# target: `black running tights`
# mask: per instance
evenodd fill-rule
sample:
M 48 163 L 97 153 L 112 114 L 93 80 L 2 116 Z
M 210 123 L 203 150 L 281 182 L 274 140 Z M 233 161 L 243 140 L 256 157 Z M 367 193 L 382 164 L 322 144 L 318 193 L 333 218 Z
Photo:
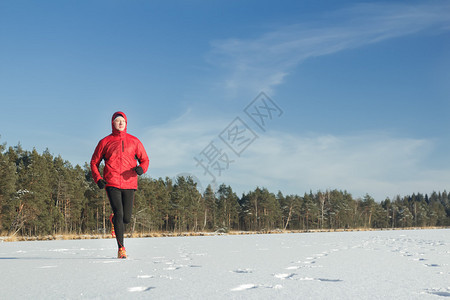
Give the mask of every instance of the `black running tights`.
M 135 190 L 129 189 L 120 189 L 113 187 L 107 187 L 106 190 L 112 209 L 114 214 L 113 221 L 118 247 L 124 247 L 124 232 L 125 228 L 124 224 L 130 223 L 131 219 L 134 198 L 134 194 Z

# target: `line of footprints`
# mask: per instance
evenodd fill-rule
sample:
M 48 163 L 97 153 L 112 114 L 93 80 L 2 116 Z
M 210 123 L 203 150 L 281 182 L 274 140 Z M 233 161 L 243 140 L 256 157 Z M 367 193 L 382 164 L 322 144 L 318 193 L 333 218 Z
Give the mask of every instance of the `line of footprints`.
M 430 244 L 432 247 L 446 245 L 440 242 L 422 240 L 416 241 L 403 236 L 399 239 L 374 237 L 363 242 L 350 248 L 363 248 L 369 250 L 382 250 L 394 252 L 413 261 L 423 264 L 423 266 L 439 269 L 441 265 L 428 261 L 426 254 L 427 249 L 430 249 Z M 344 281 L 338 278 L 307 277 L 303 277 L 299 275 L 301 269 L 309 269 L 322 267 L 319 263 L 321 258 L 326 257 L 334 253 L 347 250 L 350 247 L 343 247 L 341 248 L 334 248 L 305 258 L 299 261 L 293 262 L 285 268 L 279 273 L 269 274 L 280 280 L 280 284 L 261 284 L 247 283 L 234 287 L 229 288 L 231 292 L 239 292 L 259 288 L 283 289 L 282 280 L 314 281 L 338 283 Z M 189 264 L 192 260 L 191 255 L 202 256 L 208 254 L 202 253 L 193 253 L 189 254 L 185 249 L 179 249 L 179 256 L 180 262 L 162 257 L 154 257 L 154 264 L 164 264 L 163 270 L 168 271 L 175 271 L 181 268 L 187 267 L 194 268 L 201 268 L 199 265 Z M 446 297 L 450 297 L 450 288 L 429 288 L 422 293 Z M 148 287 L 138 286 L 128 288 L 128 292 L 143 292 L 150 291 L 156 287 Z M 239 274 L 245 278 L 245 274 L 252 274 L 254 270 L 247 268 L 241 268 L 229 271 L 233 273 Z M 153 278 L 156 276 L 143 274 L 136 277 L 142 279 Z M 175 277 L 164 275 L 158 275 L 159 278 L 176 279 Z M 448 272 L 440 272 L 440 274 L 446 275 L 450 275 Z M 421 251 L 421 245 L 423 245 L 423 251 Z M 411 251 L 413 249 L 418 251 Z

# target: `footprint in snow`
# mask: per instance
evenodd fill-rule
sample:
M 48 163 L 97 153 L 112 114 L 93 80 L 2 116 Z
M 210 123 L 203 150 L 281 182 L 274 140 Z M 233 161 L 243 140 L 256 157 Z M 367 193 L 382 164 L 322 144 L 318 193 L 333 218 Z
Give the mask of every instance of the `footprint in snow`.
M 330 279 L 322 278 L 318 278 L 302 277 L 304 278 L 299 278 L 300 281 L 312 281 L 329 282 L 342 282 L 342 280 L 338 279 Z
M 239 269 L 231 271 L 232 272 L 241 274 L 246 273 L 250 273 L 254 272 L 250 269 Z
M 340 282 L 344 280 L 336 279 L 332 279 L 320 278 L 316 278 L 315 280 L 323 282 Z
M 430 289 L 426 290 L 426 293 L 438 296 L 445 297 L 450 297 L 450 288 L 444 289 L 439 289 L 433 288 L 435 289 Z
M 415 261 L 424 261 L 427 259 L 423 258 L 415 258 L 411 260 Z
M 128 288 L 128 291 L 131 292 L 140 292 L 151 291 L 149 290 L 156 288 L 154 287 L 148 287 L 138 286 L 136 287 L 132 287 Z
M 317 262 L 314 260 L 310 260 L 312 261 L 305 261 L 304 264 L 314 264 Z
M 425 266 L 432 267 L 440 267 L 440 265 L 436 264 L 425 264 Z
M 276 278 L 283 279 L 283 280 L 286 279 L 291 279 L 296 275 L 298 274 L 292 273 L 289 274 L 285 273 L 280 273 L 272 275 Z
M 242 285 L 241 285 L 235 288 L 231 289 L 231 291 L 241 291 L 248 290 L 252 289 L 257 288 L 257 285 L 253 284 L 244 284 Z
M 154 278 L 154 276 L 152 275 L 138 275 L 137 278 L 141 279 Z

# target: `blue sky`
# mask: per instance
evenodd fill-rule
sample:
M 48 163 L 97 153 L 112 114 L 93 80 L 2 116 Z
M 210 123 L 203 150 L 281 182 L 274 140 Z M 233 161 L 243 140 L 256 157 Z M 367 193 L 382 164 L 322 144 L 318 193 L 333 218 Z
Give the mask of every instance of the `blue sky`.
M 311 190 L 342 189 L 359 198 L 368 193 L 379 201 L 399 195 L 449 190 L 450 178 L 450 132 L 447 120 L 450 104 L 450 1 L 195 1 L 4 1 L 0 2 L 0 98 L 3 126 L 0 132 L 0 142 L 12 147 L 20 143 L 24 149 L 50 150 L 53 155 L 60 155 L 74 165 L 88 162 L 98 141 L 111 132 L 110 117 L 117 109 L 126 112 L 129 118 L 128 132 L 140 138 L 148 152 L 151 162 L 148 175 L 152 177 L 173 177 L 179 174 L 193 174 L 204 188 L 215 178 L 217 183 L 230 185 L 239 195 L 260 186 L 287 194 L 302 194 Z M 244 109 L 258 106 L 265 115 L 262 129 Z M 233 128 L 242 133 L 239 144 L 231 144 Z M 277 106 L 278 110 L 264 110 L 263 103 Z M 234 145 L 240 147 L 238 156 L 233 150 Z M 268 97 L 262 103 L 261 92 Z

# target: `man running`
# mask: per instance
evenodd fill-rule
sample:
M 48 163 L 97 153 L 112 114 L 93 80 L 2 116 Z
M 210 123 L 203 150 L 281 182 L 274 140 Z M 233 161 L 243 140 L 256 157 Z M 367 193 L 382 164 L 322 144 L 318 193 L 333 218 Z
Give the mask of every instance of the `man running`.
M 110 217 L 112 225 L 112 235 L 116 237 L 118 248 L 118 258 L 125 258 L 127 257 L 124 245 L 124 232 L 125 224 L 130 223 L 134 198 L 134 194 L 138 186 L 138 175 L 142 175 L 147 171 L 149 164 L 149 160 L 146 152 L 142 144 L 139 139 L 127 133 L 127 116 L 122 112 L 115 112 L 112 117 L 112 133 L 101 140 L 98 144 L 92 156 L 90 164 L 93 178 L 100 189 L 106 188 L 106 192 L 110 202 L 113 212 Z M 106 163 L 103 172 L 103 178 L 98 168 L 103 159 Z

